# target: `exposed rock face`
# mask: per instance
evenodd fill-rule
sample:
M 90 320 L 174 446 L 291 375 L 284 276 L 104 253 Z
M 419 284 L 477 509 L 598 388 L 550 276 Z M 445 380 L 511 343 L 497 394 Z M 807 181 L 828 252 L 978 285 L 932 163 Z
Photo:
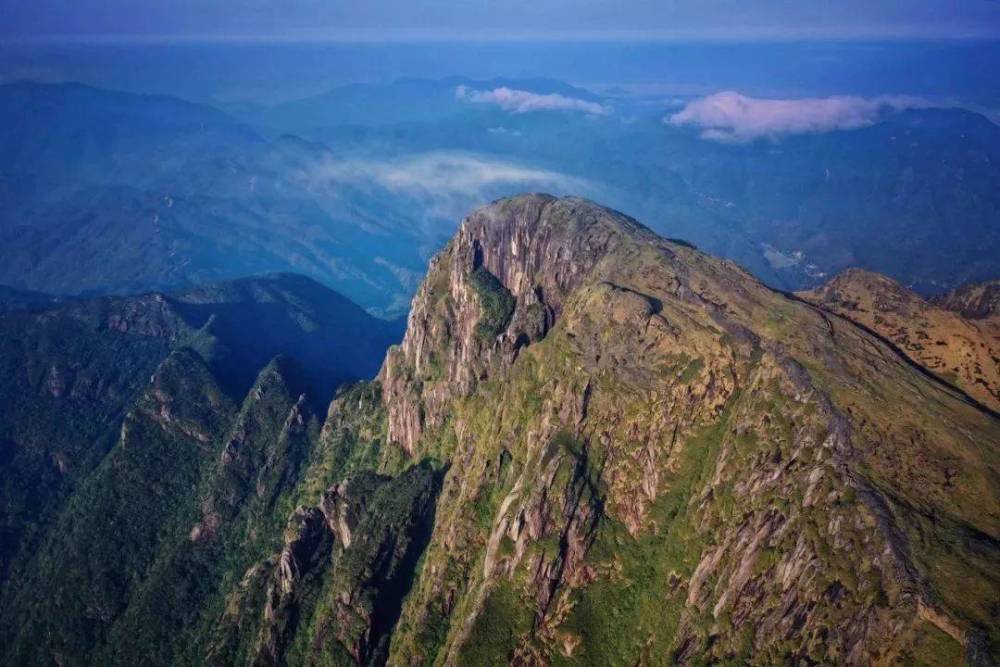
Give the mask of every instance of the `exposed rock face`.
M 392 328 L 321 285 L 301 277 L 280 275 L 234 281 L 173 294 L 99 298 L 0 313 L 0 633 L 0 664 L 201 664 L 209 653 L 228 656 L 241 647 L 211 643 L 225 600 L 250 566 L 281 550 L 285 525 L 294 507 L 318 503 L 318 495 L 298 492 L 322 424 L 315 411 L 345 377 L 377 371 Z M 266 589 L 251 589 L 253 611 L 259 616 L 264 610 Z
M 188 325 L 163 295 L 153 294 L 126 300 L 108 300 L 109 310 L 106 316 L 106 325 L 108 329 L 126 333 L 130 332 L 145 336 L 172 338 L 187 330 Z
M 597 217 L 583 200 L 557 200 L 547 195 L 533 195 L 501 202 L 471 214 L 447 248 L 433 260 L 428 279 L 413 303 L 402 348 L 391 354 L 380 375 L 389 412 L 389 438 L 402 444 L 411 453 L 425 425 L 440 424 L 440 409 L 451 397 L 467 395 L 479 380 L 485 380 L 498 358 L 510 362 L 521 347 L 541 339 L 562 310 L 565 299 L 597 263 L 611 255 L 623 241 L 622 231 L 651 242 L 658 237 L 631 219 L 609 212 Z M 515 299 L 514 318 L 496 339 L 486 339 L 475 330 L 483 314 L 480 300 L 470 282 L 471 273 L 480 268 L 490 272 Z M 415 402 L 413 381 L 431 383 L 420 406 Z
M 393 637 L 390 663 L 397 664 L 657 664 L 702 660 L 866 664 L 916 659 L 975 661 L 997 649 L 996 621 L 991 610 L 1000 582 L 992 570 L 1000 554 L 1000 508 L 996 472 L 1000 430 L 997 419 L 919 373 L 879 339 L 845 322 L 769 290 L 732 264 L 657 237 L 633 221 L 579 199 L 532 195 L 500 201 L 471 215 L 433 265 L 414 303 L 404 344 L 389 354 L 380 376 L 388 439 L 413 460 L 430 455 L 450 461 L 423 570 Z M 491 302 L 473 288 L 475 271 L 488 271 L 516 304 L 504 328 L 491 338 L 482 335 Z M 943 548 L 959 535 L 978 535 L 976 548 Z M 952 566 L 975 575 L 975 587 L 943 575 Z
M 278 554 L 248 569 L 238 589 L 232 593 L 207 659 L 214 664 L 230 664 L 240 656 L 231 647 L 247 643 L 246 635 L 257 629 L 247 661 L 256 665 L 272 665 L 298 660 L 313 664 L 385 664 L 390 632 L 398 618 L 403 596 L 408 592 L 418 558 L 423 551 L 432 518 L 437 484 L 433 470 L 417 465 L 395 479 L 366 472 L 347 478 L 324 493 L 319 507 L 297 507 L 286 527 L 284 547 Z M 294 660 L 288 655 L 295 640 Z M 310 616 L 316 625 L 309 628 Z M 262 602 L 254 599 L 263 593 Z
M 280 554 L 264 563 L 263 567 L 273 568 L 267 586 L 261 626 L 254 649 L 252 664 L 261 665 L 278 664 L 296 629 L 295 620 L 296 607 L 300 604 L 304 582 L 316 577 L 319 569 L 327 563 L 332 543 L 332 536 L 326 528 L 322 514 L 317 508 L 298 508 L 291 517 L 286 532 L 286 544 Z M 254 567 L 246 576 L 251 577 L 256 574 Z
M 984 405 L 996 411 L 1000 410 L 1000 317 L 992 314 L 1000 293 L 997 284 L 972 285 L 931 303 L 885 276 L 857 269 L 844 272 L 822 288 L 798 294 L 804 299 L 866 327 L 892 342 L 909 358 L 945 380 L 958 386 Z

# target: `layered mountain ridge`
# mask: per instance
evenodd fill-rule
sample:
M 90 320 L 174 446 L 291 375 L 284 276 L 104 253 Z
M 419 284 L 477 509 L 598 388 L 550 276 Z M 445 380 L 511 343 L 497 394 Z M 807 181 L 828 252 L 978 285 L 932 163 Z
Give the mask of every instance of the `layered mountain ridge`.
M 281 365 L 265 368 L 239 408 L 209 382 L 196 355 L 175 351 L 131 410 L 102 475 L 73 500 L 33 562 L 3 594 L 2 626 L 12 639 L 6 661 L 129 662 L 140 656 L 154 664 L 470 665 L 771 664 L 995 664 L 1000 646 L 996 601 L 1000 592 L 1000 420 L 949 384 L 920 371 L 883 338 L 823 309 L 769 289 L 736 265 L 657 235 L 628 217 L 578 198 L 524 195 L 495 202 L 471 214 L 433 262 L 412 306 L 403 343 L 390 350 L 376 378 L 341 390 L 322 421 L 301 401 Z M 112 526 L 125 526 L 108 546 L 97 537 Z M 57 568 L 59 553 L 77 554 L 72 568 Z
M 870 127 L 737 143 L 706 140 L 701 129 L 663 122 L 676 112 L 655 105 L 613 109 L 618 102 L 552 80 L 413 80 L 349 86 L 318 97 L 241 114 L 242 120 L 208 106 L 165 97 L 117 92 L 68 83 L 9 83 L 0 85 L 0 284 L 71 297 L 173 289 L 272 271 L 304 273 L 344 294 L 371 312 L 393 317 L 404 314 L 430 257 L 455 233 L 455 221 L 472 206 L 530 188 L 588 195 L 648 222 L 657 233 L 686 238 L 709 252 L 736 260 L 770 285 L 786 289 L 810 289 L 845 267 L 861 265 L 887 274 L 928 296 L 972 280 L 995 278 L 1000 245 L 994 213 L 1000 206 L 1000 128 L 982 115 L 963 109 L 914 109 L 886 115 Z M 504 88 L 526 95 L 558 95 L 610 113 L 595 115 L 568 110 L 524 110 L 464 98 L 463 90 L 487 97 Z

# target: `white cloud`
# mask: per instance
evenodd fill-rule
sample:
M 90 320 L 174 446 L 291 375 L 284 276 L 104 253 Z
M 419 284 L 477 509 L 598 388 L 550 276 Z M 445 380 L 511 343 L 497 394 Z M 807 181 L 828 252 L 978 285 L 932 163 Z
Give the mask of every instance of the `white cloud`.
M 361 161 L 353 160 L 344 163 L 339 176 L 349 180 L 368 180 L 394 192 L 407 193 L 434 193 L 447 194 L 475 192 L 498 186 L 551 186 L 561 189 L 580 181 L 560 173 L 475 154 L 437 151 L 409 156 L 394 160 Z
M 577 111 L 593 115 L 608 115 L 611 111 L 609 107 L 596 102 L 553 93 L 547 94 L 540 94 L 527 91 L 501 87 L 486 91 L 476 90 L 460 84 L 456 89 L 456 97 L 461 100 L 483 104 L 493 104 L 510 113 L 520 114 L 538 111 Z
M 520 130 L 512 130 L 505 127 L 500 126 L 498 127 L 492 127 L 487 129 L 487 133 L 495 135 L 501 135 L 517 137 L 523 136 Z
M 450 233 L 453 223 L 477 206 L 497 198 L 526 191 L 546 191 L 555 194 L 595 194 L 595 187 L 590 182 L 558 172 L 479 154 L 448 151 L 436 151 L 393 158 L 347 158 L 324 161 L 303 175 L 314 192 L 325 190 L 334 195 L 345 185 L 370 192 L 368 196 L 376 197 L 390 195 L 412 203 L 406 208 L 419 213 L 428 229 L 444 229 Z
M 872 98 L 853 96 L 838 96 L 822 98 L 784 99 L 765 99 L 748 97 L 732 91 L 718 93 L 690 102 L 680 111 L 669 116 L 666 121 L 674 125 L 691 125 L 702 128 L 702 138 L 721 141 L 742 142 L 765 137 L 856 129 L 872 125 L 886 112 L 931 106 L 925 99 L 907 96 L 880 96 Z

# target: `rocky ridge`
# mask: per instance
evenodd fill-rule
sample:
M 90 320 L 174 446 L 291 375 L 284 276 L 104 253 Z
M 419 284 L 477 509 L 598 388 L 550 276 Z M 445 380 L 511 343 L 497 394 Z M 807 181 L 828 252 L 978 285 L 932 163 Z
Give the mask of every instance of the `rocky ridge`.
M 344 378 L 374 373 L 395 328 L 303 276 L 270 275 L 173 293 L 101 298 L 0 313 L 0 575 L 0 631 L 8 640 L 0 651 L 0 663 L 116 664 L 202 662 L 223 599 L 222 584 L 277 548 L 323 419 L 315 413 Z
M 413 305 L 404 343 L 390 353 L 379 377 L 389 439 L 413 459 L 429 456 L 450 461 L 423 570 L 407 603 L 389 655 L 392 664 L 560 664 L 657 664 L 671 660 L 779 660 L 879 664 L 945 652 L 975 662 L 995 648 L 995 616 L 998 503 L 996 484 L 997 418 L 923 376 L 880 339 L 840 319 L 771 291 L 734 265 L 656 236 L 634 221 L 584 201 L 535 195 L 503 200 L 472 214 L 433 265 Z M 488 314 L 473 277 L 477 271 L 489 272 L 515 305 L 496 337 L 484 337 L 476 325 Z M 962 570 L 979 582 L 971 589 L 948 573 Z

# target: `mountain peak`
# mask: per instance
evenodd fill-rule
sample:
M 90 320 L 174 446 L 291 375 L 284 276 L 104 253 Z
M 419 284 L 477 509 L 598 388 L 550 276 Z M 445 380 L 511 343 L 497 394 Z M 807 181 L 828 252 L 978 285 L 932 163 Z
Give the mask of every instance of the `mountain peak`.
M 447 380 L 447 392 L 468 393 L 479 382 L 491 376 L 497 364 L 510 364 L 523 348 L 544 338 L 563 312 L 568 298 L 585 282 L 613 281 L 615 273 L 636 268 L 644 262 L 673 258 L 675 252 L 693 256 L 702 254 L 686 245 L 670 243 L 628 216 L 579 197 L 556 197 L 538 192 L 498 200 L 467 215 L 450 244 L 431 262 L 427 277 L 413 301 L 403 345 L 388 356 L 380 374 L 387 392 L 408 392 L 403 384 L 416 377 L 428 380 Z M 422 428 L 414 405 L 404 400 L 386 400 L 390 408 L 389 434 L 411 452 Z M 432 411 L 424 414 L 433 422 Z
M 528 292 L 542 290 L 541 299 L 558 310 L 561 300 L 594 266 L 629 242 L 640 241 L 656 244 L 661 239 L 647 228 L 627 216 L 579 197 L 558 198 L 545 194 L 526 194 L 499 200 L 474 212 L 464 220 L 454 242 L 457 258 L 473 270 L 483 267 L 498 278 L 517 298 L 523 298 Z
M 413 462 L 431 456 L 462 464 L 442 495 L 442 543 L 431 544 L 427 562 L 438 562 L 421 591 L 465 590 L 465 610 L 486 624 L 504 621 L 496 606 L 537 605 L 535 634 L 530 623 L 511 634 L 529 638 L 515 650 L 570 653 L 582 662 L 635 662 L 630 648 L 593 634 L 610 623 L 664 641 L 674 661 L 685 663 L 706 652 L 722 660 L 736 650 L 736 635 L 722 628 L 718 645 L 696 629 L 724 618 L 772 636 L 797 616 L 801 636 L 822 636 L 846 662 L 876 662 L 885 651 L 870 638 L 892 636 L 893 651 L 924 653 L 908 636 L 951 635 L 950 651 L 982 651 L 990 605 L 926 564 L 940 558 L 924 548 L 947 538 L 943 524 L 934 538 L 921 537 L 923 512 L 948 515 L 956 530 L 997 535 L 1000 503 L 986 478 L 996 458 L 997 418 L 945 384 L 934 382 L 876 335 L 761 284 L 734 264 L 661 238 L 630 218 L 585 200 L 530 194 L 497 201 L 470 214 L 450 244 L 433 260 L 425 282 L 415 298 L 404 343 L 390 352 L 379 376 L 389 447 Z M 600 591 L 629 596 L 625 580 L 650 574 L 638 563 L 660 562 L 669 548 L 656 540 L 694 550 L 674 562 L 653 585 L 676 604 L 667 636 L 648 623 L 636 601 L 608 610 Z M 476 663 L 482 629 L 468 619 L 448 637 L 442 664 Z M 875 274 L 853 272 L 841 278 L 905 296 L 909 291 Z M 400 656 L 424 655 L 420 638 L 403 632 L 392 641 Z M 478 504 L 493 497 L 484 534 L 460 508 Z M 992 556 L 955 551 L 955 566 L 978 572 Z M 477 570 L 457 554 L 465 550 L 482 554 Z M 538 543 L 557 534 L 563 547 L 551 550 Z M 632 563 L 621 544 L 647 554 Z M 929 409 L 936 415 L 932 434 L 922 416 Z M 780 576 L 797 583 L 772 589 Z M 965 479 L 959 491 L 949 480 L 955 474 Z M 417 596 L 412 609 L 433 601 Z

